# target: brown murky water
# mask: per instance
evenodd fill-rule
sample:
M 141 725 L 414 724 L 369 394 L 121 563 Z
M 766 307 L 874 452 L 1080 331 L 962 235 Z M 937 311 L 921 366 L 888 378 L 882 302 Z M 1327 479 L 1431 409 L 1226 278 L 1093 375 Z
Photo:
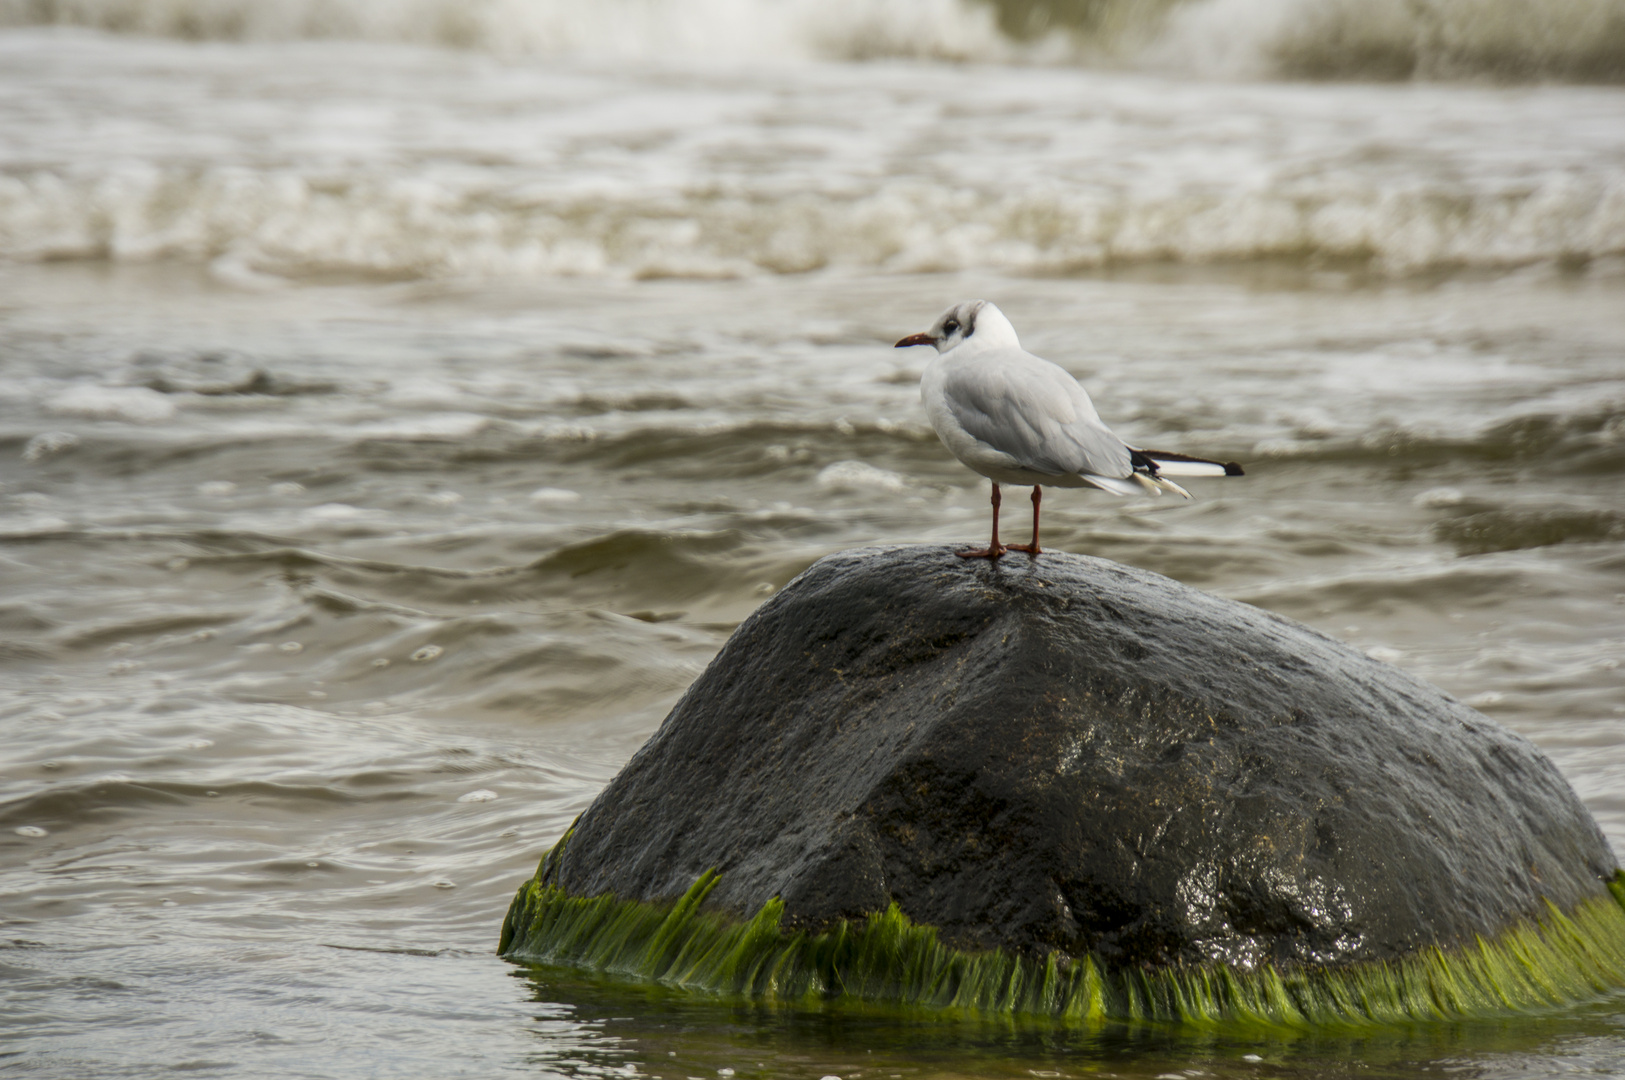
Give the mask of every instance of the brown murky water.
M 394 46 L 172 43 L 12 31 L 0 46 L 0 463 L 0 1072 L 47 1076 L 719 1076 L 1532 1076 L 1616 1070 L 1625 1057 L 1625 1005 L 1613 1000 L 1553 1018 L 1351 1035 L 1095 1032 L 876 1013 L 770 1011 L 510 966 L 491 955 L 510 893 L 754 606 L 820 555 L 862 543 L 983 539 L 986 488 L 937 445 L 917 405 L 918 356 L 888 346 L 960 297 L 994 298 L 1034 349 L 1080 375 L 1108 421 L 1133 441 L 1245 462 L 1245 480 L 1203 484 L 1190 504 L 1061 492 L 1046 501 L 1046 545 L 1121 560 L 1295 617 L 1433 681 L 1551 753 L 1618 846 L 1625 838 L 1625 239 L 1625 96 L 1613 89 L 1197 83 L 1064 69 L 881 64 L 668 73 L 514 63 Z

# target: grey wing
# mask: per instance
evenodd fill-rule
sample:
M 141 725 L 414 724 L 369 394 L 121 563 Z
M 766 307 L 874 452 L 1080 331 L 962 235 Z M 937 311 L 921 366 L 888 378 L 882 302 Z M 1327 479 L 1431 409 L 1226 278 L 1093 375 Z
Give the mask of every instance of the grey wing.
M 956 368 L 948 371 L 943 386 L 949 410 L 966 432 L 987 445 L 1014 458 L 1023 468 L 1049 475 L 1089 474 L 1119 479 L 1132 473 L 1130 449 L 1101 422 L 1086 392 L 1064 369 L 1023 352 L 1003 361 Z

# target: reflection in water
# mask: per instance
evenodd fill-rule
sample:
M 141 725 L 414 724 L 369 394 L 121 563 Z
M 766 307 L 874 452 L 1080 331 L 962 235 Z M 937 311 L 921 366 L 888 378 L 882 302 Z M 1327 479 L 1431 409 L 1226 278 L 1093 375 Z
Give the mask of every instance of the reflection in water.
M 669 1080 L 732 1075 L 742 1080 L 822 1078 L 921 1080 L 940 1077 L 1155 1077 L 1161 1075 L 1227 1077 L 1411 1077 L 1440 1069 L 1470 1077 L 1517 1076 L 1532 1066 L 1582 1073 L 1617 1063 L 1618 1004 L 1607 1003 L 1555 1017 L 1344 1031 L 1303 1032 L 1268 1028 L 1227 1032 L 1153 1025 L 1110 1025 L 1082 1033 L 1047 1021 L 924 1013 L 881 1006 L 788 1007 L 701 998 L 656 986 L 611 981 L 564 969 L 525 965 L 515 967 L 537 1003 L 568 1002 L 570 1021 L 592 1030 L 599 1041 L 574 1044 L 575 1058 L 538 1058 L 570 1076 L 600 1076 L 633 1067 L 637 1074 Z

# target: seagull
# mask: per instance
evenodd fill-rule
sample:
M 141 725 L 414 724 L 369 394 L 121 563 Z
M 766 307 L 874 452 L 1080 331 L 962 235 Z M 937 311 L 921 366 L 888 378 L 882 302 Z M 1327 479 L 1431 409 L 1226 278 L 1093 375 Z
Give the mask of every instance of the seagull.
M 992 535 L 987 549 L 959 552 L 960 557 L 998 559 L 1009 549 L 1039 556 L 1039 517 L 1042 486 L 1079 487 L 1090 486 L 1121 496 L 1171 492 L 1189 500 L 1190 494 L 1168 476 L 1243 476 L 1240 465 L 1129 446 L 1103 424 L 1086 390 L 1063 368 L 1022 349 L 1012 324 L 999 308 L 985 300 L 967 300 L 945 311 L 927 331 L 902 338 L 896 348 L 930 344 L 939 353 L 921 375 L 921 396 L 929 421 L 943 443 L 963 464 L 992 481 Z M 1032 543 L 1001 545 L 998 533 L 1001 484 L 1032 487 Z

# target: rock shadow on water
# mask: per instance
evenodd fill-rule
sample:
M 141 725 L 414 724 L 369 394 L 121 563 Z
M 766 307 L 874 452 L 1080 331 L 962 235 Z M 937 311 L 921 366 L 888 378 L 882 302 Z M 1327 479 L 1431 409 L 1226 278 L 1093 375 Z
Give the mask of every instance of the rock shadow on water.
M 504 955 L 654 979 L 669 985 L 782 1001 L 868 1000 L 1000 1014 L 1042 1014 L 1085 1025 L 1122 1021 L 1244 1022 L 1288 1026 L 1471 1017 L 1556 1008 L 1625 986 L 1625 885 L 1602 833 L 1552 763 L 1526 741 L 1432 687 L 1295 622 L 1106 560 L 1058 554 L 988 563 L 956 559 L 948 547 L 890 547 L 845 552 L 819 561 L 745 621 L 660 727 L 521 888 L 502 931 Z

